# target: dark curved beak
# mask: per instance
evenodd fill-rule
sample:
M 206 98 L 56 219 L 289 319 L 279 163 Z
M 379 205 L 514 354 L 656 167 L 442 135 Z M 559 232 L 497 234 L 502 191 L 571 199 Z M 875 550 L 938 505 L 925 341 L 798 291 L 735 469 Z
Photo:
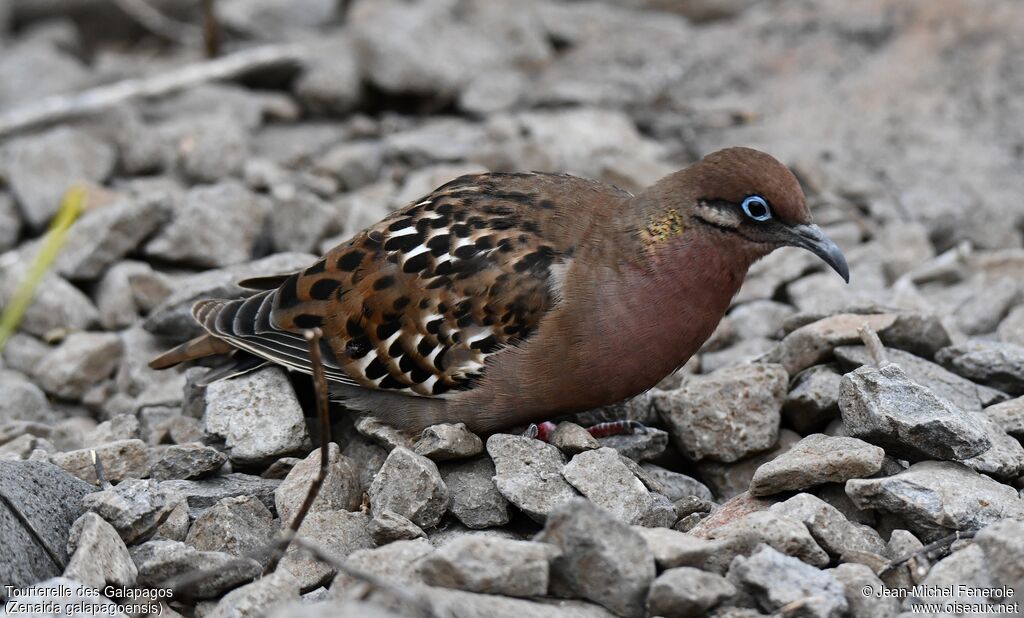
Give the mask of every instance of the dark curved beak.
M 834 270 L 848 283 L 850 279 L 849 270 L 845 257 L 839 247 L 830 239 L 824 233 L 818 225 L 808 224 L 803 224 L 790 227 L 789 245 L 803 248 L 815 254 Z

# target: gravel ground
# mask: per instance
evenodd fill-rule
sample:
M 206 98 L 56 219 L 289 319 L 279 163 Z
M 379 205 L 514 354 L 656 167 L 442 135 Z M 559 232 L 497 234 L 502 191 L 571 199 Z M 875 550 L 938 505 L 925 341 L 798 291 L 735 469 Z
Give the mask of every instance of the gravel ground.
M 179 577 L 176 599 L 155 599 L 163 616 L 414 616 L 425 603 L 439 615 L 503 617 L 873 616 L 1019 614 L 1024 582 L 1024 225 L 1024 4 L 1011 0 L 616 0 L 612 1 L 356 0 L 344 12 L 336 0 L 223 0 L 217 3 L 227 50 L 292 41 L 305 49 L 302 61 L 115 107 L 98 114 L 0 138 L 0 306 L 9 305 L 67 188 L 84 183 L 89 209 L 76 223 L 0 363 L 0 599 L 122 604 Z M 412 438 L 336 410 L 327 478 L 298 534 L 324 552 L 382 579 L 374 587 L 293 547 L 268 577 L 266 548 L 298 510 L 319 467 L 317 426 L 310 382 L 273 367 L 201 388 L 202 368 L 156 373 L 145 366 L 152 355 L 199 332 L 187 310 L 196 298 L 238 296 L 241 277 L 298 269 L 350 234 L 461 173 L 484 170 L 562 170 L 638 189 L 713 149 L 744 144 L 772 152 L 798 172 L 818 221 L 846 252 L 853 279 L 848 287 L 803 251 L 784 249 L 755 265 L 725 320 L 698 356 L 651 392 L 560 425 L 548 444 L 516 434 L 474 435 L 459 425 L 435 426 Z M 186 27 L 177 43 L 144 31 L 113 3 L 96 0 L 0 0 L 0 115 L 52 95 L 158 73 L 201 58 L 197 27 Z M 607 418 L 639 420 L 651 431 L 596 440 L 579 428 Z M 174 18 L 198 23 L 195 1 L 152 2 Z M 857 331 L 865 323 L 879 335 L 885 358 L 870 354 Z M 926 557 L 919 550 L 958 532 L 968 537 Z M 112 486 L 97 487 L 93 450 Z

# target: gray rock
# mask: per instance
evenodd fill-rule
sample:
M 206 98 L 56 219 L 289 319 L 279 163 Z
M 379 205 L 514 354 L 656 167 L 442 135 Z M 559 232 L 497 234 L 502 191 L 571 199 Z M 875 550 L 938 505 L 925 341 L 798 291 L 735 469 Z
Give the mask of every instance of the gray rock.
M 422 528 L 427 529 L 437 525 L 448 507 L 451 495 L 434 462 L 403 447 L 396 447 L 390 454 L 371 485 L 369 492 L 372 513 L 376 516 L 386 510 L 393 511 L 405 517 Z
M 5 558 L 0 561 L 0 581 L 5 585 L 24 587 L 60 574 L 60 565 L 68 562 L 68 554 L 65 542 L 71 527 L 82 513 L 82 498 L 95 489 L 48 463 L 30 461 L 22 462 L 0 460 L 0 492 L 5 498 L 0 505 L 0 542 Z
M 698 463 L 698 469 L 700 476 L 711 489 L 715 496 L 721 499 L 729 499 L 748 490 L 754 474 L 761 465 L 774 459 L 787 451 L 801 439 L 800 435 L 788 429 L 781 429 L 779 433 L 779 439 L 775 446 L 772 450 L 749 457 L 734 463 L 722 463 L 706 460 Z
M 343 453 L 354 462 L 358 470 L 360 487 L 364 491 L 368 490 L 376 474 L 382 466 L 388 455 L 388 451 L 370 441 L 360 434 L 355 433 L 344 447 Z
M 299 583 L 287 570 L 278 570 L 253 582 L 242 586 L 233 590 L 220 599 L 212 611 L 205 615 L 205 618 L 254 618 L 265 615 L 280 606 L 299 600 Z
M 982 475 L 959 463 L 926 461 L 914 464 L 904 471 L 893 476 L 875 479 L 856 479 L 846 482 L 846 492 L 858 507 L 869 508 L 901 516 L 914 527 L 913 531 L 929 539 L 955 530 L 975 530 L 1004 518 L 1024 518 L 1024 502 L 1014 489 Z
M 84 436 L 83 440 L 84 446 L 96 446 L 122 440 L 135 439 L 139 437 L 140 423 L 136 417 L 128 414 L 119 414 L 99 424 Z
M 357 432 L 381 446 L 389 452 L 395 448 L 400 447 L 412 450 L 415 446 L 414 441 L 408 433 L 395 426 L 382 421 L 370 415 L 360 415 L 355 421 L 354 426 Z
M 687 567 L 704 568 L 709 558 L 723 551 L 726 545 L 723 541 L 700 538 L 683 532 L 666 528 L 637 526 L 631 528 L 640 535 L 653 555 L 658 568 L 663 570 L 678 567 Z
M 23 374 L 29 374 L 31 370 L 50 350 L 50 346 L 31 335 L 21 332 L 14 332 L 8 340 L 3 351 L 2 360 L 6 369 L 18 371 Z
M 300 103 L 312 112 L 323 115 L 343 115 L 349 112 L 358 104 L 362 89 L 362 82 L 354 48 L 348 38 L 335 35 L 328 38 L 325 43 L 315 46 L 302 72 L 294 82 L 292 87 Z
M 99 315 L 96 308 L 87 296 L 66 280 L 51 272 L 47 272 L 41 277 L 33 298 L 19 326 L 22 331 L 42 338 L 56 331 L 68 332 L 84 330 L 97 323 Z M 19 251 L 12 251 L 0 255 L 0 305 L 8 306 L 15 297 L 26 273 L 30 272 L 30 260 Z
M 300 0 L 286 7 L 272 0 L 227 0 L 218 10 L 224 23 L 233 31 L 237 31 L 256 38 L 276 40 L 293 36 L 299 33 L 315 32 L 335 23 L 341 18 L 339 7 L 335 3 L 324 0 Z
M 328 470 L 316 498 L 310 507 L 310 512 L 342 510 L 353 511 L 358 510 L 362 498 L 362 494 L 354 462 L 341 454 L 337 445 L 332 442 L 328 448 Z M 275 491 L 275 503 L 278 515 L 286 525 L 290 524 L 305 499 L 310 487 L 320 472 L 321 451 L 319 447 L 304 459 L 295 464 Z
M 309 191 L 288 185 L 272 188 L 273 205 L 269 214 L 269 222 L 271 241 L 276 251 L 315 251 L 320 241 L 336 227 L 336 216 L 333 208 L 326 202 Z
M 818 544 L 805 525 L 800 520 L 772 511 L 758 511 L 748 513 L 715 528 L 708 537 L 725 542 L 725 550 L 707 562 L 708 570 L 722 572 L 734 556 L 753 552 L 759 544 L 764 543 L 783 553 L 820 568 L 826 566 L 829 562 L 828 554 Z
M 652 584 L 647 599 L 646 607 L 649 615 L 663 616 L 667 618 L 693 618 L 704 615 L 708 611 L 735 596 L 737 591 L 731 583 L 721 576 L 689 567 L 680 567 L 667 570 L 657 577 Z
M 941 607 L 949 603 L 978 604 L 989 602 L 988 595 L 979 589 L 995 588 L 997 584 L 988 568 L 983 550 L 978 545 L 971 545 L 954 552 L 933 565 L 922 581 L 919 595 L 914 593 L 913 589 L 904 602 L 904 608 L 911 612 L 928 611 L 928 604 L 939 603 Z M 1011 606 L 1007 609 L 1011 612 L 1017 609 Z M 961 591 L 960 586 L 965 586 Z M 948 590 L 951 594 L 945 594 Z
M 151 466 L 149 450 L 145 443 L 137 439 L 115 441 L 90 448 L 58 453 L 51 456 L 51 461 L 68 472 L 90 483 L 96 483 L 96 478 L 93 453 L 102 463 L 106 478 L 112 482 L 119 482 L 128 479 L 148 478 Z
M 788 304 L 767 300 L 758 300 L 742 304 L 733 308 L 728 315 L 739 339 L 768 338 L 776 338 L 782 335 L 782 329 L 784 321 L 795 313 L 794 308 Z
M 145 329 L 151 333 L 181 342 L 206 331 L 192 318 L 191 307 L 196 301 L 207 298 L 233 298 L 241 296 L 247 292 L 236 283 L 248 277 L 290 273 L 309 266 L 317 260 L 315 255 L 298 253 L 280 253 L 244 264 L 199 273 L 178 280 L 172 293 L 150 312 L 144 323 Z
M 893 326 L 896 321 L 896 316 L 889 314 L 836 314 L 800 327 L 786 335 L 776 348 L 763 357 L 763 361 L 782 364 L 789 375 L 795 375 L 807 368 L 827 360 L 834 348 L 843 345 L 860 344 L 858 329 L 865 324 L 880 333 Z
M 1016 396 L 1024 395 L 1024 346 L 1010 343 L 980 340 L 972 340 L 968 343 L 941 349 L 935 359 L 951 370 L 963 376 L 983 383 Z
M 96 333 L 76 332 L 69 335 L 63 342 L 44 357 L 34 369 L 34 376 L 41 387 L 48 392 L 56 396 L 68 399 L 80 399 L 89 388 L 113 374 L 119 364 L 123 348 L 120 336 L 113 333 Z
M 368 531 L 374 543 L 378 546 L 401 540 L 410 540 L 418 538 L 426 538 L 425 532 L 418 526 L 405 517 L 392 511 L 383 511 L 368 522 Z
M 170 497 L 155 480 L 128 479 L 110 488 L 90 494 L 83 499 L 83 507 L 94 512 L 111 524 L 125 542 L 130 544 L 151 534 L 160 523 L 162 518 L 170 508 Z
M 562 477 L 561 472 L 566 462 L 561 452 L 555 447 L 532 438 L 502 434 L 494 434 L 487 440 L 486 448 L 495 465 L 495 483 L 501 495 L 536 521 L 543 521 L 551 510 L 578 495 L 574 488 Z
M 760 338 L 743 339 L 723 349 L 702 353 L 700 357 L 700 365 L 702 372 L 711 373 L 719 369 L 735 365 L 741 365 L 757 360 L 774 348 L 775 343 L 772 339 Z
M 437 462 L 455 459 L 465 459 L 473 457 L 482 453 L 484 449 L 482 440 L 467 429 L 464 423 L 435 425 L 425 428 L 415 446 L 415 452 Z
M 318 157 L 314 164 L 314 169 L 319 173 L 330 175 L 338 180 L 347 191 L 352 191 L 376 181 L 380 172 L 383 162 L 383 147 L 379 141 L 365 140 L 348 142 L 334 146 Z
M 203 110 L 195 114 L 183 116 L 162 124 L 160 130 L 162 137 L 173 146 L 173 158 L 185 177 L 197 183 L 214 183 L 239 174 L 250 151 L 249 135 L 242 119 L 235 116 L 232 112 L 221 110 L 210 112 Z
M 827 571 L 831 575 L 843 586 L 850 618 L 892 618 L 900 613 L 900 603 L 897 597 L 888 595 L 884 584 L 867 565 L 853 563 L 845 563 Z
M 982 413 L 973 415 L 977 423 L 986 433 L 992 445 L 989 449 L 979 455 L 962 461 L 966 465 L 977 471 L 995 478 L 1006 480 L 1018 477 L 1024 470 L 1024 448 L 1019 441 L 1005 432 L 996 421 Z
M 941 366 L 902 350 L 894 349 L 886 349 L 887 360 L 896 364 L 905 372 L 909 379 L 932 390 L 937 396 L 946 400 L 955 407 L 964 411 L 971 412 L 980 410 L 987 397 L 986 388 L 945 369 Z M 866 348 L 862 346 L 840 346 L 834 351 L 837 358 L 844 367 L 851 369 L 867 364 L 871 364 Z
M 227 461 L 227 456 L 215 449 L 201 444 L 193 444 L 171 445 L 161 450 L 155 460 L 150 473 L 151 477 L 158 480 L 183 479 L 195 479 L 210 475 L 220 469 Z
M 1018 345 L 1024 345 L 1024 304 L 1021 304 L 1011 310 L 1000 323 L 997 330 L 998 335 L 1002 341 Z M 0 242 L 0 248 L 4 245 Z M 0 210 L 2 210 L 2 205 L 0 205 Z
M 692 495 L 708 501 L 712 501 L 714 497 L 709 489 L 701 482 L 689 476 L 663 468 L 654 464 L 645 462 L 641 466 L 643 470 L 661 484 L 661 491 L 669 500 L 676 501 Z
M 175 371 L 156 371 L 147 366 L 150 359 L 166 350 L 166 345 L 137 325 L 121 333 L 124 351 L 115 379 L 115 383 L 118 393 L 130 398 L 130 404 L 122 411 L 132 413 L 138 411 L 141 419 L 141 410 L 147 406 L 170 406 L 179 407 L 181 401 L 185 383 L 185 376 Z
M 13 199 L 8 193 L 0 193 L 0 253 L 5 252 L 15 247 L 20 236 L 22 227 L 22 222 L 20 216 Z
M 189 528 L 185 543 L 201 551 L 211 551 L 222 552 L 240 557 L 256 557 L 270 545 L 276 530 L 272 514 L 259 499 L 248 496 L 240 496 L 223 499 L 197 516 Z
M 565 171 L 587 177 L 600 178 L 623 184 L 639 169 L 642 176 L 647 176 L 640 163 L 654 164 L 664 155 L 664 146 L 642 135 L 633 120 L 619 110 L 588 108 L 567 108 L 563 109 L 532 111 L 490 118 L 485 126 L 491 138 L 492 148 L 473 158 L 493 169 L 504 169 L 511 166 L 548 171 Z M 655 174 L 660 175 L 666 170 L 662 167 Z M 644 188 L 633 186 L 633 191 Z
M 472 154 L 477 150 L 485 139 L 485 131 L 480 125 L 457 118 L 444 117 L 427 121 L 406 131 L 401 131 L 387 136 L 384 142 L 386 156 L 409 161 L 415 166 L 442 161 L 454 162 L 472 158 Z
M 655 564 L 653 556 L 640 535 L 605 511 L 586 500 L 572 499 L 554 508 L 548 515 L 544 528 L 534 540 L 553 544 L 561 550 L 561 555 L 552 562 L 552 578 L 576 596 L 596 602 L 621 616 L 637 618 L 644 615 L 644 604 L 648 589 L 655 576 Z M 601 534 L 595 536 L 594 530 L 602 530 Z
M 419 586 L 414 589 L 437 607 L 442 607 L 451 612 L 461 612 L 468 616 L 496 616 L 511 618 L 612 618 L 613 614 L 594 604 L 579 601 L 538 599 L 537 601 L 496 595 L 488 595 L 446 588 Z M 390 616 L 376 616 L 373 618 L 393 618 Z M 366 614 L 356 612 L 361 616 Z
M 347 562 L 353 567 L 382 577 L 398 585 L 410 585 L 422 582 L 417 566 L 426 556 L 435 550 L 425 538 L 406 541 L 397 541 L 380 547 L 353 551 L 348 557 Z M 330 588 L 329 596 L 334 599 L 343 598 L 350 590 L 361 588 L 361 582 L 342 572 L 336 576 Z
M 983 414 L 993 420 L 1002 428 L 1004 432 L 1018 439 L 1024 438 L 1024 396 L 988 407 L 983 410 Z
M 884 447 L 888 453 L 908 460 L 931 459 L 963 459 L 977 455 L 991 447 L 991 442 L 974 418 L 936 395 L 933 391 L 910 380 L 898 365 L 889 364 L 880 368 L 864 366 L 844 376 L 841 384 L 840 405 L 844 425 L 850 435 Z
M 153 540 L 132 548 L 131 555 L 138 569 L 138 585 L 157 588 L 174 586 L 176 593 L 188 598 L 201 599 L 217 598 L 226 592 L 254 579 L 261 573 L 261 566 L 257 561 L 247 558 L 240 558 L 219 552 L 201 552 L 181 542 L 162 540 Z M 205 572 L 207 576 L 197 579 L 188 577 L 199 571 Z M 179 578 L 186 581 L 178 584 Z
M 764 547 L 749 557 L 737 557 L 730 568 L 728 578 L 735 586 L 753 597 L 761 610 L 772 612 L 792 603 L 801 603 L 800 615 L 827 618 L 843 614 L 848 608 L 843 585 L 832 576 L 770 547 Z
M 133 586 L 137 576 L 137 570 L 125 544 L 115 529 L 96 513 L 87 512 L 76 521 L 69 532 L 68 545 L 68 553 L 71 557 L 64 571 L 64 577 L 78 581 L 101 591 L 106 585 Z
M 628 524 L 637 524 L 647 519 L 649 513 L 654 507 L 654 497 L 637 477 L 623 462 L 619 454 L 611 448 L 603 447 L 596 450 L 583 452 L 575 456 L 562 470 L 562 476 L 574 487 L 595 504 L 610 512 L 617 519 Z
M 619 402 L 576 414 L 575 419 L 577 423 L 585 427 L 590 427 L 604 422 L 630 420 L 649 426 L 658 423 L 659 417 L 654 402 L 661 389 L 656 387 L 634 397 Z M 683 372 L 679 372 L 665 379 L 677 378 L 681 381 Z
M 115 264 L 108 269 L 100 280 L 96 288 L 95 296 L 102 326 L 109 330 L 127 328 L 136 322 L 143 310 L 137 305 L 131 282 L 133 276 L 146 277 L 153 281 L 160 277 L 147 263 L 129 260 L 125 260 Z M 164 290 L 168 295 L 171 289 L 165 279 L 158 279 L 164 283 Z
M 771 448 L 778 438 L 781 407 L 788 383 L 788 377 L 782 366 L 774 365 L 753 364 L 721 369 L 713 374 L 688 378 L 679 390 L 656 393 L 654 401 L 659 414 L 667 426 L 675 443 L 688 458 L 699 461 L 706 458 L 724 462 L 733 462 L 751 454 Z M 743 432 L 731 431 L 737 425 L 746 428 Z
M 297 536 L 311 543 L 331 556 L 349 556 L 355 551 L 372 548 L 374 544 L 368 532 L 369 518 L 366 514 L 343 511 L 318 511 L 307 516 L 299 529 Z M 336 573 L 333 567 L 309 555 L 298 547 L 291 547 L 280 563 L 280 567 L 292 573 L 299 582 L 300 588 L 305 592 L 327 583 Z
M 43 391 L 19 372 L 4 369 L 0 369 L 0 390 L 5 394 L 0 400 L 0 422 L 23 421 L 47 422 L 53 420 L 53 413 Z
M 207 434 L 223 439 L 229 458 L 235 464 L 256 464 L 299 451 L 310 443 L 302 409 L 284 371 L 276 367 L 268 367 L 233 379 L 217 381 L 207 387 L 205 397 L 206 407 L 203 421 Z
M 565 421 L 558 424 L 548 437 L 548 442 L 566 454 L 573 455 L 589 450 L 598 449 L 600 445 L 597 440 L 583 427 L 575 423 Z
M 6 178 L 22 212 L 25 222 L 34 230 L 41 230 L 59 209 L 65 192 L 73 186 L 83 183 L 101 183 L 112 173 L 116 160 L 116 153 L 110 145 L 79 129 L 68 127 L 57 127 L 40 133 L 15 139 L 6 144 L 0 157 Z
M 393 2 L 358 3 L 350 13 L 359 61 L 368 80 L 385 92 L 425 95 L 451 100 L 473 75 L 516 63 L 541 62 L 552 56 L 551 47 L 532 11 L 510 13 L 485 3 L 472 5 L 464 11 L 454 11 L 453 7 L 441 4 L 428 4 L 412 8 Z
M 813 495 L 803 493 L 771 506 L 770 510 L 802 522 L 807 528 L 816 542 L 835 559 L 846 553 L 857 551 L 867 551 L 881 555 L 885 550 L 885 544 L 877 532 L 871 527 L 849 521 L 838 509 Z
M 460 94 L 458 102 L 459 108 L 473 115 L 485 116 L 491 114 L 512 109 L 525 98 L 525 94 L 529 91 L 530 83 L 526 76 L 520 71 L 513 69 L 478 74 L 467 84 Z
M 547 595 L 549 576 L 549 563 L 561 553 L 556 547 L 547 543 L 512 540 L 492 537 L 473 536 L 456 538 L 425 557 L 419 564 L 420 575 L 427 584 L 484 593 L 523 597 Z
M 225 498 L 239 496 L 252 496 L 257 498 L 273 512 L 275 508 L 275 491 L 282 481 L 241 473 L 232 473 L 199 480 L 169 480 L 160 483 L 161 488 L 169 493 L 179 495 L 187 501 L 190 511 L 195 515 Z
M 1013 597 L 1018 597 L 1024 587 L 1024 523 L 1011 519 L 1006 519 L 984 527 L 975 537 L 975 544 L 983 550 L 988 569 L 997 583 L 1013 586 L 1015 591 Z
M 635 432 L 630 434 L 606 436 L 597 439 L 599 446 L 616 450 L 620 455 L 635 461 L 643 461 L 655 459 L 665 451 L 669 442 L 669 433 L 653 427 L 648 427 L 644 430 Z
M 881 469 L 885 451 L 856 438 L 832 437 L 815 433 L 804 438 L 790 449 L 757 469 L 751 481 L 750 494 L 757 496 L 769 495 L 785 491 L 804 489 L 826 483 L 840 483 L 852 478 L 870 477 Z
M 148 255 L 164 260 L 211 268 L 216 268 L 244 262 L 251 259 L 257 238 L 261 231 L 270 208 L 265 199 L 251 192 L 236 181 L 224 181 L 219 184 L 192 189 L 174 209 L 173 219 L 159 234 L 146 244 L 145 250 Z
M 495 483 L 495 465 L 489 457 L 483 456 L 470 460 L 444 463 L 439 466 L 439 472 L 451 495 L 450 512 L 468 528 L 479 529 L 505 525 L 510 520 L 509 503 L 499 491 Z
M 169 512 L 158 527 L 153 539 L 158 540 L 164 540 L 185 541 L 189 531 L 191 522 L 190 517 L 190 513 L 187 500 L 179 496 L 172 496 L 172 505 Z
M 838 399 L 840 389 L 841 375 L 830 367 L 819 365 L 802 372 L 795 378 L 795 382 L 786 397 L 782 410 L 782 416 L 786 423 L 798 432 L 805 434 L 821 430 L 839 414 Z
M 55 272 L 71 280 L 93 280 L 98 278 L 113 264 L 138 248 L 142 241 L 167 220 L 170 214 L 170 196 L 164 192 L 137 198 L 123 197 L 109 204 L 88 211 L 72 225 L 67 234 L 65 243 L 54 263 Z

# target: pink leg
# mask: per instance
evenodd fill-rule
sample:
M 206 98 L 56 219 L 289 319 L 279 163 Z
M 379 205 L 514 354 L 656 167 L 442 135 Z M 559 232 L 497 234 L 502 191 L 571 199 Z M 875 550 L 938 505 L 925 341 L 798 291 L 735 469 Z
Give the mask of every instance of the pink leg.
M 588 428 L 587 431 L 595 438 L 600 438 L 612 436 L 640 434 L 647 433 L 647 427 L 638 421 L 630 420 L 619 420 L 599 423 Z M 523 434 L 527 437 L 535 438 L 544 442 L 549 442 L 550 437 L 556 426 L 554 422 L 548 421 L 537 424 L 530 424 Z
M 595 438 L 623 435 L 643 434 L 647 433 L 648 429 L 644 424 L 634 420 L 619 420 L 599 423 L 587 428 L 588 432 Z

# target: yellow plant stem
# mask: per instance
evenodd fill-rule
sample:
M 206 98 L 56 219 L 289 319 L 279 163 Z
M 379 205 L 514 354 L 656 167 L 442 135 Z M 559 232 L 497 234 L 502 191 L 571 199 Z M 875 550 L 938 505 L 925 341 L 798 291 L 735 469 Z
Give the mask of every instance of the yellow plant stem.
M 60 210 L 51 222 L 50 228 L 25 278 L 17 289 L 13 297 L 0 316 L 0 352 L 2 352 L 10 336 L 16 331 L 33 299 L 38 286 L 52 265 L 64 244 L 67 231 L 83 210 L 86 199 L 86 190 L 80 187 L 73 187 L 64 194 Z

